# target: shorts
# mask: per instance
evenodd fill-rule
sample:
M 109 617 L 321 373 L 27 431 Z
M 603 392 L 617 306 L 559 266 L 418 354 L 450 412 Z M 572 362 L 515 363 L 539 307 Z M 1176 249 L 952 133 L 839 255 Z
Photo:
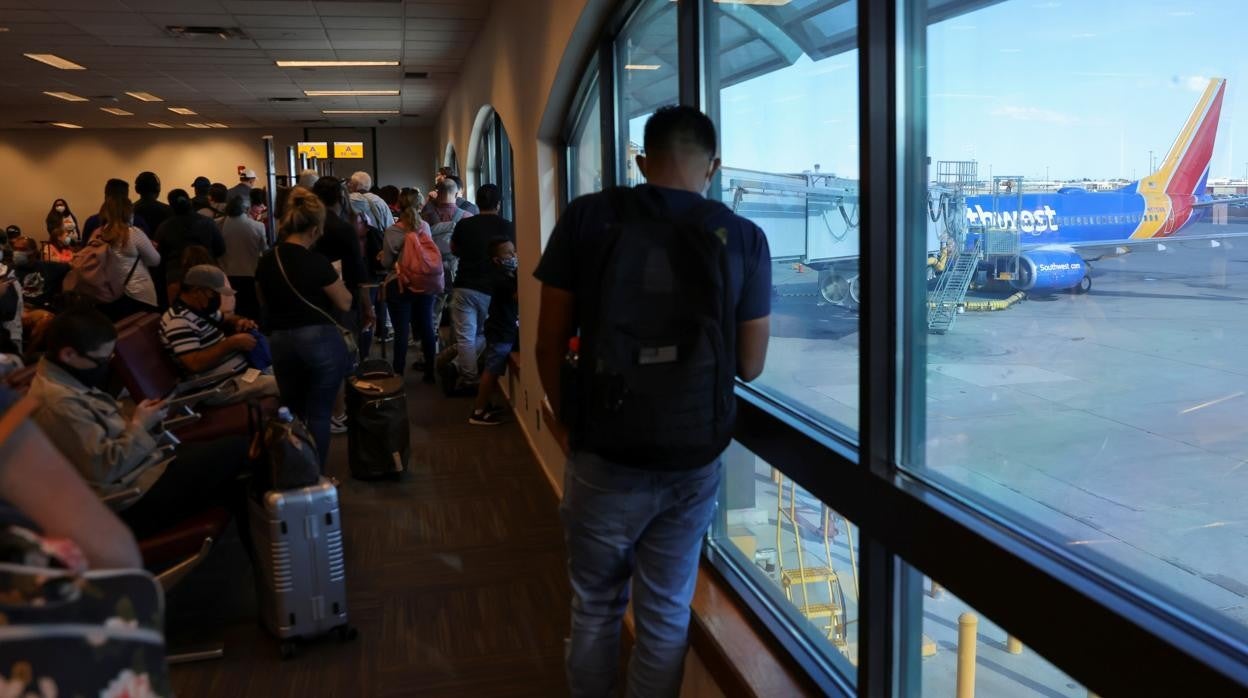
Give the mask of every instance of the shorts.
M 509 357 L 514 347 L 514 342 L 489 342 L 483 355 L 483 369 L 497 376 L 501 376 L 505 375 Z

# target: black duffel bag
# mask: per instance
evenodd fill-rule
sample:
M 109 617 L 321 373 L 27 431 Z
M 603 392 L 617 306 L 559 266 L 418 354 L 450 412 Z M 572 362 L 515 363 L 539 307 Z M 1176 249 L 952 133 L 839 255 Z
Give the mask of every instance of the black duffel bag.
M 353 478 L 372 479 L 400 474 L 405 470 L 410 456 L 410 434 L 404 381 L 385 360 L 371 359 L 362 362 L 346 382 L 346 405 L 348 417 L 348 443 L 349 463 Z

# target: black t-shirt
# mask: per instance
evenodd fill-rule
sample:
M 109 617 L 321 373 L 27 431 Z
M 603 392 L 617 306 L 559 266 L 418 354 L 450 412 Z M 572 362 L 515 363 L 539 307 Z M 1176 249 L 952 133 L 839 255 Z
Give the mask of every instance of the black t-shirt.
M 333 316 L 337 312 L 323 288 L 338 279 L 338 274 L 326 257 L 319 252 L 293 243 L 280 243 L 262 256 L 257 267 L 255 277 L 266 306 L 269 326 L 274 331 L 316 325 L 332 324 L 330 318 L 305 304 L 292 290 L 281 273 L 274 255 L 280 254 L 282 265 L 290 282 L 306 300 Z
M 156 199 L 140 199 L 134 206 L 134 210 L 135 214 L 143 217 L 147 222 L 152 231 L 158 231 L 162 223 L 174 215 L 171 206 Z
M 515 243 L 515 224 L 497 215 L 481 215 L 462 219 L 456 224 L 452 237 L 452 245 L 454 253 L 460 261 L 454 282 L 454 287 L 474 290 L 489 294 L 495 281 L 494 274 L 496 266 L 491 259 L 489 245 L 492 239 L 502 237 Z
M 365 281 L 366 275 L 359 238 L 354 228 L 332 212 L 327 212 L 323 234 L 314 245 L 314 249 L 320 253 L 331 262 L 341 261 L 343 281 L 347 289 L 353 293 L 358 289 L 359 285 Z
M 492 276 L 493 282 L 490 289 L 491 299 L 485 329 L 485 336 L 489 343 L 515 343 L 518 338 L 518 318 L 517 279 L 516 274 L 506 272 L 491 262 L 494 269 Z
M 185 249 L 192 245 L 199 245 L 208 249 L 214 257 L 221 257 L 225 251 L 225 245 L 220 230 L 212 220 L 195 213 L 175 215 L 165 220 L 157 231 L 154 239 L 169 281 L 180 281 L 183 271 L 181 261 Z

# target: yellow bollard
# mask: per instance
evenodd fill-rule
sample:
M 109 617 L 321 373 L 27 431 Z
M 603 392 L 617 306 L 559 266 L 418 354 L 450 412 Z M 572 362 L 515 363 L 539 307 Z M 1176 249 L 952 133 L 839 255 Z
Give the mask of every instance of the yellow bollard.
M 1010 634 L 1007 638 L 1006 648 L 1009 653 L 1015 655 L 1020 655 L 1024 649 L 1021 641 L 1011 635 Z
M 959 616 L 959 627 L 957 656 L 956 698 L 974 698 L 975 688 L 975 682 L 978 617 L 973 613 L 967 612 Z

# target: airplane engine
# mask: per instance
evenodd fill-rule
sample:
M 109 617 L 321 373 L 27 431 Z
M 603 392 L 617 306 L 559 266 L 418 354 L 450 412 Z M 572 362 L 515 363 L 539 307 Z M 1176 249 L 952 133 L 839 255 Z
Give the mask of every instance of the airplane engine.
M 1051 293 L 1076 288 L 1081 292 L 1086 292 L 1091 281 L 1087 276 L 1089 269 L 1087 263 L 1076 253 L 1069 250 L 1040 250 L 1027 251 L 1020 256 L 1018 279 L 1011 284 L 1018 290 L 1038 294 Z

